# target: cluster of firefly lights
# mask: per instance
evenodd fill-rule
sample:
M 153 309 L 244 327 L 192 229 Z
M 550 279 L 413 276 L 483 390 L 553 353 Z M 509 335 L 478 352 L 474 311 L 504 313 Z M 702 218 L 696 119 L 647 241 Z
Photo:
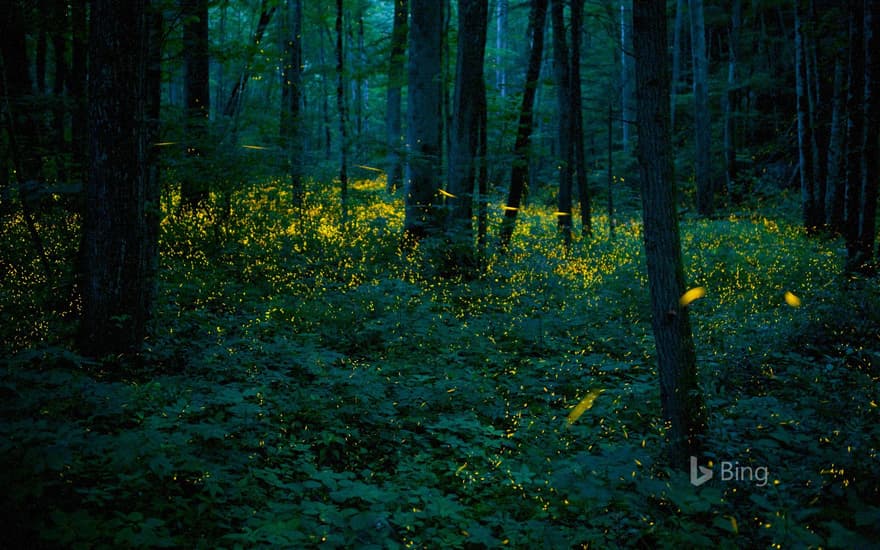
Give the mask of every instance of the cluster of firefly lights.
M 594 389 L 589 391 L 583 399 L 572 409 L 567 418 L 568 426 L 572 425 L 583 413 L 592 407 L 596 399 L 605 389 Z M 690 289 L 681 296 L 678 304 L 682 307 L 686 307 L 696 300 L 705 296 L 706 292 L 706 288 L 701 286 Z M 800 298 L 791 292 L 787 290 L 783 296 L 785 302 L 792 307 L 798 307 L 802 304 Z

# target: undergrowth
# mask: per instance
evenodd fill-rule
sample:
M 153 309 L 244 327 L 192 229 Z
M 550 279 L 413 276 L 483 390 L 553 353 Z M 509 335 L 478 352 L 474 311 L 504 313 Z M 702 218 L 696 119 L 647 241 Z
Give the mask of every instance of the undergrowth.
M 800 229 L 762 216 L 684 221 L 682 227 L 687 279 L 708 293 L 690 307 L 710 425 L 700 463 L 732 461 L 767 478 L 716 479 L 695 488 L 682 468 L 667 468 L 639 221 L 627 221 L 607 240 L 607 219 L 595 218 L 596 236 L 559 248 L 552 212 L 537 207 L 522 211 L 509 255 L 485 259 L 479 278 L 449 277 L 434 260 L 437 243 L 401 246 L 402 203 L 384 196 L 380 180 L 353 184 L 350 217 L 344 228 L 329 192 L 313 193 L 296 209 L 280 186 L 235 194 L 230 217 L 168 208 L 162 224 L 161 280 L 153 333 L 137 366 L 116 361 L 90 363 L 69 349 L 70 321 L 46 315 L 38 265 L 20 243 L 20 224 L 3 230 L 4 256 L 21 260 L 2 288 L 4 365 L 0 382 L 0 481 L 4 489 L 0 544 L 35 547 L 341 548 L 618 547 L 863 547 L 880 538 L 878 370 L 880 355 L 880 291 L 874 281 L 844 279 L 839 241 L 808 238 Z M 591 409 L 571 424 L 566 415 L 586 394 L 601 390 Z M 47 232 L 62 253 L 72 231 L 70 223 Z M 782 297 L 787 290 L 800 298 L 801 307 L 790 307 Z

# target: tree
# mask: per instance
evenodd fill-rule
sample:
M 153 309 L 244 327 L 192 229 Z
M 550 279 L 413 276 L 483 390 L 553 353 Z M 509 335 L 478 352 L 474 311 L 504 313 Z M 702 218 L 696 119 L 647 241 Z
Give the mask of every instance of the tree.
M 448 165 L 448 201 L 451 205 L 446 225 L 448 233 L 457 244 L 454 248 L 460 255 L 472 249 L 473 233 L 472 223 L 474 190 L 484 159 L 479 158 L 481 137 L 485 136 L 486 87 L 484 77 L 484 58 L 488 21 L 488 0 L 458 0 L 458 46 L 455 86 L 452 112 L 453 116 Z M 459 258 L 460 263 L 469 263 L 466 258 Z
M 134 0 L 124 4 L 111 0 L 93 0 L 89 52 L 89 148 L 90 170 L 85 192 L 85 209 L 83 223 L 81 279 L 82 315 L 78 339 L 80 348 L 87 355 L 94 357 L 138 352 L 146 334 L 154 297 L 158 227 L 158 205 L 152 202 L 157 198 L 156 179 L 150 176 L 148 157 L 150 130 L 144 114 L 151 105 L 155 87 L 148 85 L 149 31 L 147 23 L 148 3 L 144 0 Z
M 443 38 L 442 33 L 444 17 L 443 2 L 435 0 L 410 0 L 411 10 L 411 25 L 409 35 L 407 131 L 408 162 L 405 189 L 405 231 L 413 237 L 420 238 L 435 232 L 438 227 L 434 203 L 438 191 L 442 133 L 441 106 L 442 98 L 441 83 Z
M 402 184 L 403 176 L 403 164 L 401 154 L 403 142 L 401 106 L 402 102 L 402 89 L 405 77 L 404 70 L 406 49 L 408 4 L 408 0 L 394 0 L 394 11 L 390 53 L 388 65 L 388 78 L 386 108 L 386 127 L 388 152 L 387 161 L 387 191 L 392 194 Z
M 551 0 L 551 17 L 553 32 L 553 56 L 557 88 L 558 110 L 558 139 L 560 155 L 559 162 L 559 184 L 557 222 L 565 243 L 569 244 L 571 240 L 572 224 L 573 137 L 572 94 L 570 61 L 565 29 L 564 12 L 565 0 Z
M 226 102 L 223 112 L 224 116 L 233 120 L 233 129 L 235 119 L 239 112 L 243 95 L 251 76 L 252 69 L 249 57 L 245 62 L 240 74 L 234 85 Z M 270 0 L 262 0 L 259 19 L 251 41 L 254 48 L 259 47 L 267 27 L 277 9 L 277 5 L 270 5 Z
M 207 135 L 207 128 L 210 111 L 210 81 L 208 15 L 208 0 L 181 0 L 181 13 L 183 20 L 183 47 L 185 69 L 184 88 L 184 102 L 186 110 L 185 124 L 187 144 L 186 151 L 188 157 L 198 163 L 204 153 Z M 191 208 L 199 207 L 207 199 L 208 187 L 201 170 L 195 169 L 187 171 L 182 180 L 181 193 L 181 205 Z
M 668 426 L 667 436 L 671 466 L 684 469 L 689 455 L 698 453 L 700 435 L 705 428 L 705 413 L 697 382 L 695 351 L 687 310 L 678 303 L 685 289 L 676 204 L 676 192 L 672 159 L 669 102 L 670 87 L 665 0 L 637 0 L 633 6 L 634 49 L 636 64 L 638 143 L 646 259 L 652 310 L 652 321 L 660 379 L 660 391 L 663 416 Z
M 880 176 L 880 52 L 880 11 L 877 0 L 871 0 L 864 3 L 864 62 L 865 66 L 864 89 L 864 121 L 863 169 L 861 199 L 861 208 L 856 261 L 857 268 L 864 272 L 873 273 L 876 267 L 874 255 L 874 249 L 876 238 L 876 227 L 878 192 Z
M 503 252 L 508 248 L 513 232 L 517 215 L 526 187 L 530 144 L 533 125 L 533 112 L 543 53 L 544 33 L 548 0 L 532 0 L 529 21 L 531 31 L 529 57 L 523 95 L 519 115 L 516 139 L 514 146 L 510 185 L 500 232 L 500 247 Z
M 689 0 L 691 28 L 693 71 L 694 117 L 695 169 L 697 208 L 699 214 L 706 216 L 711 215 L 713 211 L 714 194 L 711 170 L 711 128 L 708 85 L 709 78 L 704 19 L 702 0 Z
M 809 231 L 815 231 L 822 221 L 818 218 L 818 208 L 813 149 L 814 143 L 814 127 L 810 104 L 810 83 L 808 67 L 808 51 L 807 38 L 805 28 L 803 0 L 797 0 L 795 12 L 795 34 L 797 117 L 799 166 L 802 200 L 802 220 L 805 228 Z
M 864 146 L 865 111 L 864 106 L 865 78 L 864 35 L 863 20 L 865 0 L 849 0 L 848 5 L 849 33 L 850 37 L 848 63 L 847 126 L 847 154 L 845 196 L 845 230 L 844 235 L 847 252 L 847 270 L 858 270 L 863 259 L 860 255 L 859 236 L 861 211 L 863 198 L 862 193 Z
M 572 0 L 571 11 L 571 75 L 570 80 L 571 94 L 573 154 L 574 170 L 579 196 L 580 209 L 582 228 L 582 234 L 586 236 L 592 234 L 591 207 L 591 200 L 587 182 L 587 170 L 585 152 L 583 115 L 582 108 L 581 55 L 581 37 L 583 22 L 583 10 L 584 0 Z
M 339 171 L 342 214 L 341 218 L 343 225 L 347 222 L 348 174 L 347 176 L 348 162 L 347 109 L 345 93 L 344 60 L 343 33 L 343 21 L 344 17 L 343 0 L 336 0 L 336 21 L 335 25 L 336 35 L 336 67 L 337 83 L 336 94 L 339 119 L 340 139 L 340 167 Z
M 290 180 L 293 202 L 297 206 L 301 205 L 303 196 L 302 166 L 304 151 L 301 111 L 303 90 L 302 79 L 303 66 L 302 43 L 302 0 L 286 0 L 284 7 L 285 16 L 284 23 L 284 56 L 282 72 L 281 112 L 279 130 L 285 157 L 286 170 Z

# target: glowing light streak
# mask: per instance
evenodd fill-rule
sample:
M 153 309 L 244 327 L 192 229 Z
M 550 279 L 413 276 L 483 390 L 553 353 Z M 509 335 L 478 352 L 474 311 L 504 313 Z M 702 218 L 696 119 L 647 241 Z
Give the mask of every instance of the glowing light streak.
M 692 302 L 705 296 L 706 295 L 706 291 L 705 287 L 696 287 L 689 290 L 682 295 L 679 300 L 679 304 L 683 307 L 687 307 Z
M 572 409 L 567 418 L 568 426 L 572 425 L 584 412 L 592 408 L 596 398 L 605 390 L 603 389 L 595 389 L 588 392 L 584 398 Z
M 802 304 L 801 299 L 789 291 L 786 291 L 784 295 L 784 299 L 787 304 L 792 307 L 798 307 Z

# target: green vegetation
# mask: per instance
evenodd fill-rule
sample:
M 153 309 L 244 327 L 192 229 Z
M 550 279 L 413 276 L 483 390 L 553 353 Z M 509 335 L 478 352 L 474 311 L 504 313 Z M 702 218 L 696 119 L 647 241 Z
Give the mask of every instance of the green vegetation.
M 639 221 L 619 225 L 613 241 L 606 240 L 607 220 L 595 215 L 593 240 L 575 239 L 568 251 L 559 246 L 552 209 L 536 205 L 521 211 L 509 256 L 490 258 L 478 278 L 452 277 L 430 238 L 414 249 L 401 249 L 402 201 L 386 197 L 383 179 L 352 182 L 348 228 L 339 228 L 338 197 L 314 190 L 296 210 L 283 186 L 236 191 L 228 218 L 168 208 L 162 223 L 160 285 L 153 336 L 140 357 L 92 362 L 70 352 L 75 319 L 45 314 L 64 291 L 47 283 L 19 222 L 5 225 L 0 240 L 7 276 L 1 281 L 0 482 L 4 489 L 0 546 L 67 547 L 303 548 L 656 547 L 861 547 L 880 537 L 880 492 L 876 472 L 880 439 L 880 287 L 870 280 L 844 278 L 841 241 L 809 238 L 794 224 L 756 214 L 717 219 L 685 219 L 682 230 L 687 279 L 707 293 L 689 305 L 709 421 L 705 459 L 767 469 L 767 481 L 715 479 L 699 487 L 662 465 L 663 433 Z M 74 218 L 47 223 L 44 236 L 50 257 L 72 257 L 79 222 Z M 569 426 L 568 414 L 587 395 L 597 396 L 591 407 Z M 790 307 L 782 297 L 787 290 L 801 299 L 800 307 Z M 494 203 L 489 220 L 499 223 L 502 205 Z

